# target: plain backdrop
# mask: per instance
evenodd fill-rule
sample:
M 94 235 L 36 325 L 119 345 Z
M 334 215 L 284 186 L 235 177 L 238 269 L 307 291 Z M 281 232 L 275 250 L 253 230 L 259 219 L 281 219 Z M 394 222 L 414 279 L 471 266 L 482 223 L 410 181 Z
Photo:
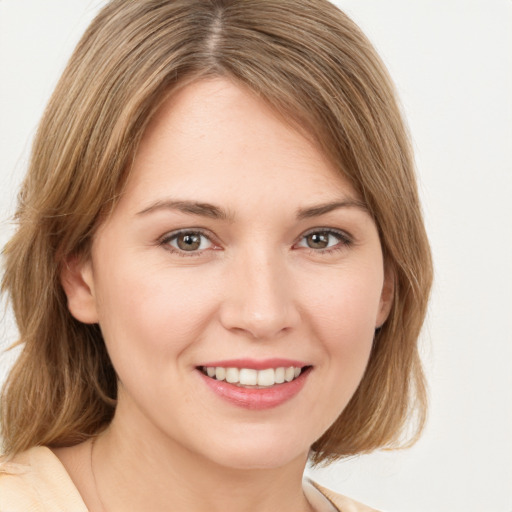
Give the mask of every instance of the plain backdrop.
M 426 220 L 435 259 L 435 288 L 421 343 L 430 385 L 430 417 L 424 436 L 416 446 L 408 451 L 375 453 L 348 460 L 311 473 L 320 483 L 388 512 L 512 512 L 512 0 L 340 0 L 336 3 L 360 25 L 383 57 L 397 85 L 413 139 Z M 99 0 L 0 0 L 0 246 L 4 245 L 12 232 L 11 221 L 18 187 L 26 168 L 31 141 L 42 111 L 76 42 L 103 2 Z M 4 349 L 17 338 L 11 313 L 7 310 L 0 318 L 0 349 Z M 0 382 L 5 377 L 15 353 L 0 354 Z

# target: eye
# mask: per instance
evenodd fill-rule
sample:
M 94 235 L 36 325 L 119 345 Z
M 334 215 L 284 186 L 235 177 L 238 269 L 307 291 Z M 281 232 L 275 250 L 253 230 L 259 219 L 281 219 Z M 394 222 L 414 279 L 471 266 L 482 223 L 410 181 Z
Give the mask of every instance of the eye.
M 317 230 L 306 233 L 298 244 L 299 247 L 316 250 L 315 252 L 330 252 L 334 250 L 340 250 L 348 246 L 352 243 L 351 238 L 346 234 L 340 231 L 331 229 L 317 229 Z
M 168 234 L 160 241 L 161 245 L 166 246 L 167 249 L 180 255 L 186 256 L 190 255 L 191 256 L 213 247 L 213 243 L 205 234 L 200 231 L 187 230 L 185 231 L 181 231 Z M 183 254 L 185 253 L 191 253 L 189 254 Z

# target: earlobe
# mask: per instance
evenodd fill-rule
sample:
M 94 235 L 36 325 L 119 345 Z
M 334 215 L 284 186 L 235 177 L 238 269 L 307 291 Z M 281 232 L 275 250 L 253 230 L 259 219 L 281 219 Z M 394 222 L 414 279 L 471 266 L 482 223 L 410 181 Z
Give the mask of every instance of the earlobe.
M 79 256 L 74 255 L 67 257 L 64 262 L 60 274 L 60 280 L 66 295 L 68 308 L 72 315 L 78 320 L 84 323 L 93 324 L 98 322 L 98 317 L 96 303 L 96 299 L 94 293 L 94 284 L 92 268 L 90 260 L 82 260 Z
M 390 313 L 393 304 L 395 292 L 395 273 L 391 265 L 386 265 L 384 280 L 380 301 L 376 324 L 375 328 L 380 328 L 386 321 Z

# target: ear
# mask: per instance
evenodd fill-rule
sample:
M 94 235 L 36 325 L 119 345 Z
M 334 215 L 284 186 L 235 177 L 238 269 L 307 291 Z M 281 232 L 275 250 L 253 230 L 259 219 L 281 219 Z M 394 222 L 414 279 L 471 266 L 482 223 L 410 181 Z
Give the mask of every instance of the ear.
M 65 260 L 60 273 L 60 280 L 66 295 L 68 308 L 72 315 L 78 320 L 84 323 L 89 324 L 98 323 L 98 318 L 94 288 L 94 282 L 91 259 L 83 260 L 80 256 L 72 255 Z
M 383 289 L 382 289 L 378 313 L 376 321 L 376 328 L 380 328 L 384 324 L 388 317 L 392 307 L 394 299 L 395 285 L 395 272 L 391 265 L 387 264 L 385 266 Z

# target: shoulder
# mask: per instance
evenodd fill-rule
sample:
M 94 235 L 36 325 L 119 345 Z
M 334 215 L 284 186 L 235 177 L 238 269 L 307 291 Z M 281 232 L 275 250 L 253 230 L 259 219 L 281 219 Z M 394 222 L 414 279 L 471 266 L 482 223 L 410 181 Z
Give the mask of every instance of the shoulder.
M 306 483 L 305 490 L 308 488 L 316 490 L 334 506 L 334 510 L 341 512 L 378 512 L 377 510 L 363 504 L 352 499 L 332 491 L 331 490 L 321 486 L 315 482 L 308 479 Z
M 8 460 L 0 459 L 0 512 L 24 512 L 28 511 L 37 512 L 88 512 L 77 490 L 64 467 L 50 449 L 45 447 L 34 447 Z

